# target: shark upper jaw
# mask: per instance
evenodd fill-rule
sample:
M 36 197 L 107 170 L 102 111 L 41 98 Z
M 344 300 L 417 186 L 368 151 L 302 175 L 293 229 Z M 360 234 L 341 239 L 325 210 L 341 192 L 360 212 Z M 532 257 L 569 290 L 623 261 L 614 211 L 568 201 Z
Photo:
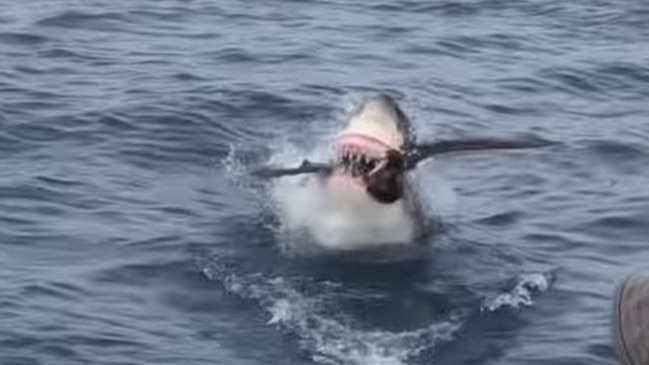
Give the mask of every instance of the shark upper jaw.
M 369 136 L 358 134 L 345 134 L 340 136 L 333 142 L 333 170 L 329 178 L 330 182 L 339 184 L 344 186 L 355 187 L 363 189 L 367 187 L 367 177 L 383 167 L 385 163 L 385 157 L 388 149 L 387 146 L 380 141 Z

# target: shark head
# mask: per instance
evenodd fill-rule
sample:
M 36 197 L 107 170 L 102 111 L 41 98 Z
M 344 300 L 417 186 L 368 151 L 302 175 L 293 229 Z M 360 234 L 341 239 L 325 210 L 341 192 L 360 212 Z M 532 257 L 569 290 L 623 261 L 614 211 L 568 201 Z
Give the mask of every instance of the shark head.
M 332 183 L 358 189 L 363 190 L 380 203 L 391 203 L 403 197 L 403 177 L 405 173 L 404 158 L 406 151 L 413 142 L 411 135 L 409 121 L 394 100 L 387 95 L 381 94 L 363 100 L 350 116 L 344 128 L 336 137 L 333 143 L 333 171 L 330 177 Z
M 356 136 L 366 139 L 371 139 L 381 144 L 386 147 L 397 150 L 403 150 L 409 144 L 413 142 L 410 139 L 410 124 L 407 118 L 398 105 L 391 97 L 385 94 L 381 94 L 365 98 L 352 112 L 343 131 L 337 137 Z

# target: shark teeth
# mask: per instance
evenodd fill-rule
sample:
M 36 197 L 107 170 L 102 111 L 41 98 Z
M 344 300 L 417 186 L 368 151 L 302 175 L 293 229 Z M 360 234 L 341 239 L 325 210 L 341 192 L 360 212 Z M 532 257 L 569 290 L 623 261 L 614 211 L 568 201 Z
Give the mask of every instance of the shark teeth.
M 368 150 L 354 145 L 343 145 L 337 148 L 335 159 L 336 166 L 342 171 L 350 174 L 354 177 L 365 175 L 372 171 L 378 164 L 383 157 L 375 151 Z

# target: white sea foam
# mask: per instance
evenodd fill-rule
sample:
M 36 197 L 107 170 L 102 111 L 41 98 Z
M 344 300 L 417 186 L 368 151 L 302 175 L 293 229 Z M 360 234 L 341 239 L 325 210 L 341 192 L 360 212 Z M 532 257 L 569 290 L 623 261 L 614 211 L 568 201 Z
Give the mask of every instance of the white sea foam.
M 377 246 L 389 244 L 409 244 L 415 235 L 416 222 L 404 204 L 397 203 L 389 205 L 381 204 L 373 200 L 366 194 L 321 186 L 314 178 L 280 180 L 273 186 L 273 196 L 277 203 L 284 228 L 291 232 L 303 230 L 308 231 L 318 244 L 327 248 L 344 250 L 368 246 Z
M 498 295 L 485 301 L 482 307 L 482 311 L 487 311 L 492 312 L 504 308 L 509 308 L 518 309 L 525 306 L 533 306 L 533 294 L 545 292 L 550 286 L 553 280 L 553 273 L 531 273 L 520 275 L 514 287 L 509 291 Z
M 297 336 L 300 347 L 308 352 L 314 361 L 321 364 L 378 365 L 399 365 L 412 363 L 414 359 L 425 351 L 432 351 L 440 342 L 449 341 L 462 324 L 459 318 L 453 317 L 432 323 L 417 330 L 398 332 L 363 330 L 355 327 L 338 312 L 328 313 L 325 303 L 330 299 L 324 285 L 325 293 L 311 297 L 295 289 L 290 282 L 280 277 L 270 278 L 260 274 L 239 275 L 220 273 L 212 269 L 204 269 L 205 275 L 212 279 L 220 280 L 228 291 L 244 298 L 257 301 L 269 314 L 268 324 L 276 326 Z
M 228 151 L 227 155 L 218 162 L 223 168 L 226 173 L 225 177 L 231 180 L 235 180 L 239 179 L 247 173 L 246 165 L 239 160 L 237 156 L 238 150 L 237 146 L 233 144 L 228 144 Z

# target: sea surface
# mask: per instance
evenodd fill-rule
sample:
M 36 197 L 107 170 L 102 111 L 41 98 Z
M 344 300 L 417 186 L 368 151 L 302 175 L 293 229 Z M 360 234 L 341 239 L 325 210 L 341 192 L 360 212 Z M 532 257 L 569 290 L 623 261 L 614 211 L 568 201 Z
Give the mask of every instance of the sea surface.
M 618 363 L 611 337 L 611 300 L 617 284 L 629 274 L 649 271 L 649 3 L 641 0 L 387 0 L 365 1 L 331 0 L 113 0 L 0 0 L 0 365 L 99 364 L 282 364 L 400 365 L 405 364 L 473 364 L 594 365 Z M 328 140 L 340 126 L 345 112 L 361 96 L 384 91 L 396 98 L 415 125 L 419 141 L 472 136 L 536 136 L 559 142 L 552 147 L 522 151 L 490 151 L 443 156 L 419 168 L 422 199 L 430 206 L 429 231 L 413 256 L 388 251 L 375 255 L 301 252 L 308 239 L 287 235 L 276 192 L 283 182 L 253 179 L 248 172 L 262 165 L 295 166 L 305 157 L 325 158 Z

